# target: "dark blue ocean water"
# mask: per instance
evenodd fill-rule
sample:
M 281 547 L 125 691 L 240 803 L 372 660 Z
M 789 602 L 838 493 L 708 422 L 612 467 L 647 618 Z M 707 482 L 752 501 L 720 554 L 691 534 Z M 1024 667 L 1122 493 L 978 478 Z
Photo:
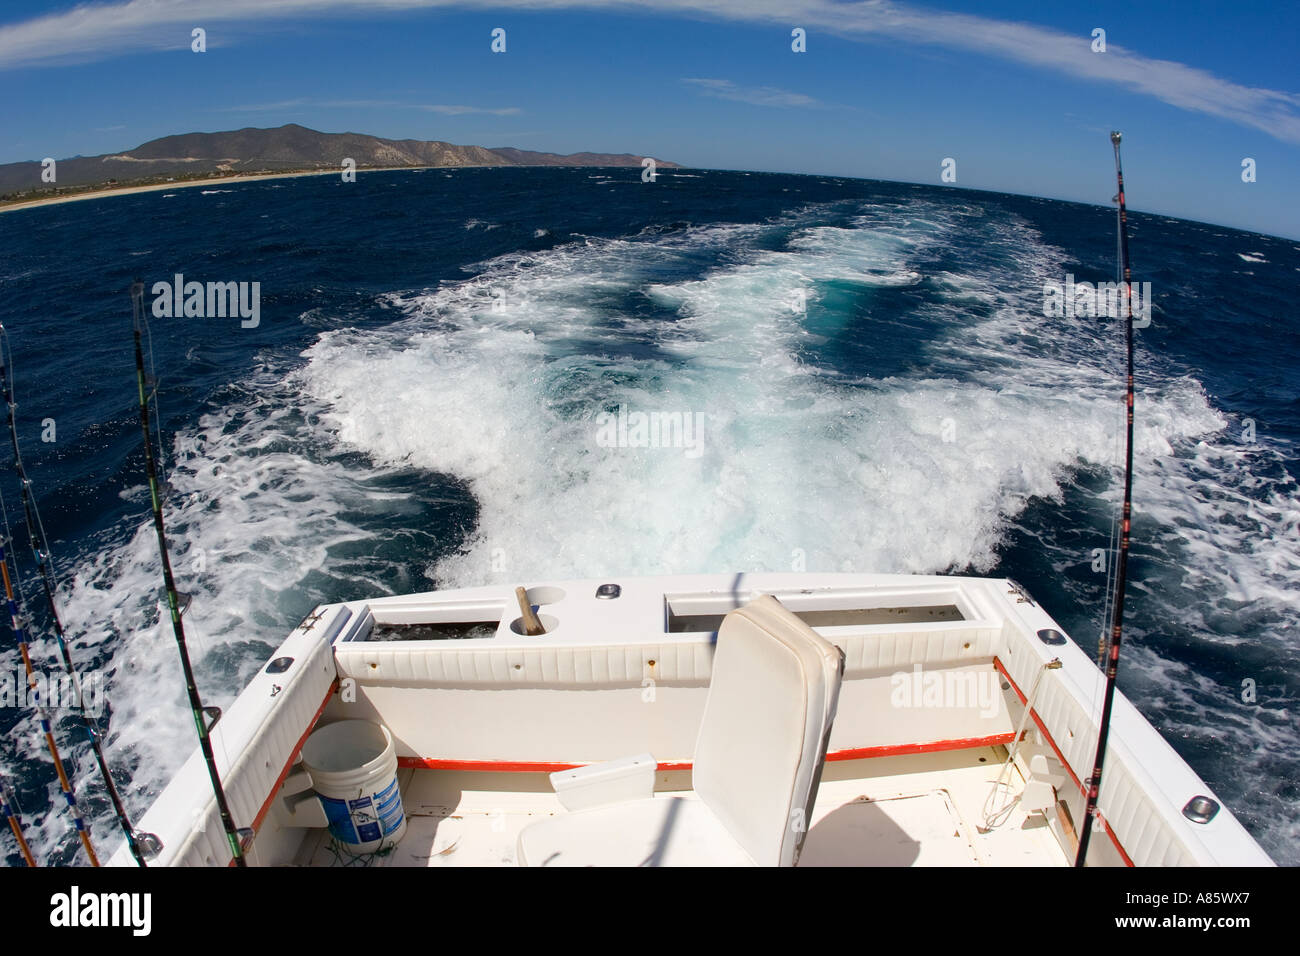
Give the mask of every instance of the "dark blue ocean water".
M 80 668 L 105 688 L 109 756 L 137 816 L 195 746 L 170 631 L 158 628 L 158 569 L 143 478 L 127 291 L 131 279 L 261 282 L 260 326 L 244 330 L 237 319 L 154 319 L 153 342 L 172 488 L 166 504 L 178 577 L 194 598 L 188 626 L 203 696 L 223 705 L 313 604 L 383 593 L 561 576 L 782 569 L 995 573 L 1017 577 L 1091 654 L 1100 631 L 1106 575 L 1093 570 L 1093 549 L 1108 547 L 1117 499 L 1122 418 L 1119 326 L 1105 319 L 1044 317 L 1043 283 L 1114 278 L 1114 213 L 1106 208 L 959 190 L 829 178 L 682 170 L 642 184 L 638 170 L 468 169 L 271 180 L 86 201 L 0 214 L 0 314 L 12 347 L 22 445 L 60 571 L 62 607 Z M 1137 213 L 1131 217 L 1134 278 L 1154 287 L 1152 326 L 1139 332 L 1134 554 L 1122 688 L 1280 862 L 1300 863 L 1300 659 L 1299 332 L 1300 243 Z M 77 862 L 77 852 L 28 712 L 0 709 L 4 761 L 44 861 Z M 601 448 L 595 440 L 597 415 L 618 408 L 705 415 L 702 450 Z M 68 729 L 63 738 L 102 847 L 119 842 L 87 753 Z M 25 560 L 16 480 L 4 471 L 0 485 Z M 38 657 L 54 669 L 51 644 L 37 642 Z M 39 594 L 24 559 L 25 591 Z

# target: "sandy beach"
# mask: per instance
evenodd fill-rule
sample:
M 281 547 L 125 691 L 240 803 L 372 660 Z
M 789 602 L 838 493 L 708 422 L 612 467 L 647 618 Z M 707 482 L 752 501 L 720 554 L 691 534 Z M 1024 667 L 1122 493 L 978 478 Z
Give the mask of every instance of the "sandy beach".
M 228 184 L 310 176 L 341 175 L 342 169 L 331 169 L 267 174 L 263 175 L 236 175 L 214 178 L 138 186 L 129 186 L 98 189 L 74 195 L 50 197 L 0 205 L 0 212 L 4 212 L 35 207 L 156 191 L 164 191 L 201 186 L 216 186 Z M 378 167 L 358 169 L 357 173 L 403 170 L 472 168 L 466 166 L 419 167 L 403 166 L 399 167 Z

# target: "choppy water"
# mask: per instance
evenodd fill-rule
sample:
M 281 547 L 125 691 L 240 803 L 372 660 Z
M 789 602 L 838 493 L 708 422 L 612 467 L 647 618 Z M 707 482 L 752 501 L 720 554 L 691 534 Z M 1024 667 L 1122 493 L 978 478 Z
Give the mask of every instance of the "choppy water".
M 644 185 L 637 170 L 473 169 L 293 179 L 74 203 L 0 215 L 0 316 L 12 339 L 24 453 L 62 574 L 64 615 L 81 668 L 106 682 L 109 756 L 137 817 L 195 745 L 170 629 L 158 627 L 158 568 L 139 448 L 127 288 L 131 278 L 261 282 L 261 325 L 242 330 L 237 319 L 154 319 L 153 330 L 173 488 L 166 504 L 178 577 L 195 600 L 186 622 L 204 698 L 223 706 L 313 604 L 368 595 L 549 577 L 791 568 L 1008 574 L 1022 581 L 1090 654 L 1100 631 L 1105 575 L 1092 571 L 1093 549 L 1107 546 L 1117 498 L 1122 417 L 1118 326 L 1108 321 L 1043 317 L 1043 282 L 1114 277 L 1114 214 L 1103 208 L 966 191 L 813 177 L 683 170 Z M 1280 862 L 1300 863 L 1300 659 L 1299 338 L 1295 315 L 1300 243 L 1139 214 L 1131 228 L 1135 278 L 1153 282 L 1154 323 L 1140 332 L 1132 608 L 1121 687 Z M 0 760 L 15 778 L 39 855 L 48 862 L 79 860 L 40 741 L 26 711 L 5 709 Z M 618 409 L 703 415 L 699 455 L 663 448 L 605 448 L 596 439 L 599 416 Z M 91 762 L 69 727 L 63 738 L 104 850 L 119 842 Z M 15 479 L 0 480 L 25 559 Z M 44 419 L 55 419 L 57 441 L 40 441 Z M 1245 679 L 1255 681 L 1257 701 L 1242 702 Z

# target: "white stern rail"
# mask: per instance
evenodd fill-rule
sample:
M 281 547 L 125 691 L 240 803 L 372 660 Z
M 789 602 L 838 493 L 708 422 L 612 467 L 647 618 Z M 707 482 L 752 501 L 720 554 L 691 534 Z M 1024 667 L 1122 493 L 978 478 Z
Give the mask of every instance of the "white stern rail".
M 547 634 L 531 637 L 514 632 L 503 620 L 492 637 L 446 640 L 368 640 L 364 622 L 346 629 L 334 649 L 340 677 L 350 682 L 356 702 L 332 706 L 326 718 L 358 717 L 386 722 L 407 765 L 449 769 L 495 763 L 563 765 L 611 760 L 630 752 L 650 751 L 667 764 L 689 764 L 711 678 L 714 634 L 706 622 L 693 631 L 669 632 L 669 609 L 708 622 L 769 592 L 793 612 L 831 620 L 862 618 L 880 623 L 830 624 L 813 629 L 846 651 L 846 684 L 830 746 L 840 760 L 848 751 L 885 752 L 893 748 L 1010 737 L 1013 726 L 1001 693 L 985 713 L 962 707 L 914 706 L 902 715 L 892 706 L 891 689 L 901 674 L 910 680 L 915 669 L 993 685 L 992 662 L 1001 649 L 1005 608 L 965 578 L 846 574 L 752 574 L 619 579 L 620 597 L 608 601 L 595 597 L 602 580 L 547 582 L 528 589 L 549 598 L 542 609 L 560 624 Z M 513 588 L 506 585 L 371 601 L 355 607 L 382 623 L 416 624 L 459 619 L 453 613 L 508 605 Z M 927 608 L 956 608 L 961 618 L 929 620 L 925 614 L 892 613 Z M 864 618 L 859 612 L 892 608 L 890 612 Z

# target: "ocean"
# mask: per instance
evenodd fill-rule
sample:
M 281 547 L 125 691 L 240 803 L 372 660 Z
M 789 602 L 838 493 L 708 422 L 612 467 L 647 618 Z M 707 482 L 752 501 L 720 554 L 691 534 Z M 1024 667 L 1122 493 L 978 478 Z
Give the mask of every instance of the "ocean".
M 175 189 L 0 214 L 0 318 L 9 336 L 21 444 L 59 572 L 61 611 L 79 669 L 103 695 L 107 756 L 137 819 L 196 745 L 172 635 L 159 613 L 161 578 L 142 463 L 128 285 L 172 280 L 261 283 L 257 326 L 235 317 L 151 319 L 169 483 L 165 506 L 179 586 L 194 597 L 186 624 L 204 702 L 225 705 L 314 604 L 417 590 L 562 577 L 794 569 L 1011 575 L 1092 655 L 1102 628 L 1107 576 L 1095 549 L 1108 549 L 1122 486 L 1123 330 L 1115 319 L 1045 314 L 1045 283 L 1113 281 L 1116 251 L 1113 209 L 969 190 L 838 178 L 682 169 L 642 183 L 639 169 L 471 168 L 310 177 Z M 1133 279 L 1152 284 L 1151 325 L 1138 331 L 1135 514 L 1121 689 L 1224 800 L 1278 863 L 1300 864 L 1300 332 L 1300 242 L 1131 212 Z M 30 710 L 0 707 L 0 761 L 17 790 L 37 857 L 50 864 L 83 861 Z M 699 423 L 698 448 L 610 448 L 596 438 L 602 417 L 619 411 L 684 415 Z M 102 856 L 121 842 L 87 747 L 68 718 L 59 735 Z M 0 479 L 36 635 L 37 666 L 57 671 L 23 527 L 17 479 L 7 467 Z M 21 665 L 11 639 L 0 657 L 9 676 Z

